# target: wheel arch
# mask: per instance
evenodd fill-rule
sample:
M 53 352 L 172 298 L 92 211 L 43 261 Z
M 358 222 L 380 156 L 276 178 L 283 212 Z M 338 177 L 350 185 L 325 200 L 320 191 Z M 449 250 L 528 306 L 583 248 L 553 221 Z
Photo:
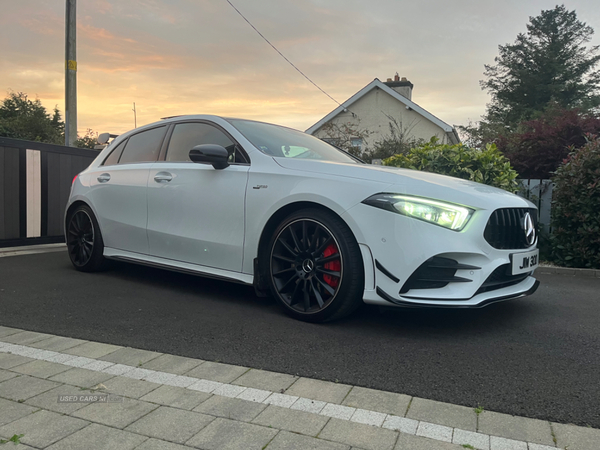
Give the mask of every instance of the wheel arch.
M 65 221 L 64 225 L 67 225 L 67 217 L 76 209 L 82 205 L 84 205 L 88 207 L 88 208 L 91 206 L 82 200 L 75 200 L 74 202 L 70 204 L 65 212 Z
M 93 208 L 90 205 L 90 204 L 82 200 L 75 200 L 68 206 L 65 212 L 63 223 L 64 229 L 66 234 L 67 224 L 67 222 L 68 218 L 72 212 L 73 211 L 80 206 L 84 205 L 87 206 L 95 213 Z
M 355 233 L 350 224 L 334 210 L 322 204 L 310 201 L 297 201 L 283 206 L 273 213 L 264 225 L 259 241 L 256 256 L 258 263 L 253 267 L 258 268 L 259 272 L 254 274 L 255 278 L 255 285 L 262 287 L 264 286 L 264 268 L 261 262 L 263 254 L 266 250 L 270 238 L 272 234 L 284 218 L 293 212 L 301 209 L 312 208 L 321 210 L 337 216 L 347 227 L 358 244 L 359 242 Z

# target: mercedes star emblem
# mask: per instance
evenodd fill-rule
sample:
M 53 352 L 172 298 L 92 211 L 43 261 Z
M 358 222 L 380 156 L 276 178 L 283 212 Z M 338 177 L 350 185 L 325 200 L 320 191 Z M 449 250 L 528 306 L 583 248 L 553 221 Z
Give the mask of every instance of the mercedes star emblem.
M 536 233 L 533 221 L 529 212 L 527 212 L 523 218 L 523 228 L 525 233 L 525 237 L 526 243 L 530 246 L 534 244 L 536 239 Z

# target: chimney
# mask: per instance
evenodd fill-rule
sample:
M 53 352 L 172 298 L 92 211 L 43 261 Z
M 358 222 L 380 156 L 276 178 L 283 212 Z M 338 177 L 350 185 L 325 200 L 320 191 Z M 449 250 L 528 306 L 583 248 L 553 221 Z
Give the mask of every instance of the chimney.
M 412 90 L 414 86 L 409 80 L 405 77 L 400 78 L 398 73 L 396 73 L 393 80 L 389 77 L 384 84 L 391 88 L 403 96 L 410 100 L 412 96 Z

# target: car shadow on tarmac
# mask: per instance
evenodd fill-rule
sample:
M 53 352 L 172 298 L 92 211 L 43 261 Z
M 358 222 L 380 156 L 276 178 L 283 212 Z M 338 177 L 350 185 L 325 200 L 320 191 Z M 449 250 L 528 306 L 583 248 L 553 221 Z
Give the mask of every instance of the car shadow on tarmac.
M 527 299 L 520 299 L 498 302 L 482 308 L 471 308 L 389 307 L 363 304 L 360 309 L 350 316 L 323 326 L 352 328 L 357 327 L 374 330 L 380 333 L 390 332 L 397 334 L 399 330 L 408 335 L 422 336 L 423 330 L 460 335 L 484 334 L 502 325 L 534 319 L 536 312 L 535 296 Z M 246 308 L 252 309 L 255 314 L 284 314 L 272 297 L 257 297 L 252 287 L 236 283 L 153 268 L 144 266 L 113 261 L 106 275 L 126 282 L 143 284 L 146 288 L 150 286 L 160 291 L 168 289 L 172 296 L 196 296 L 207 297 L 223 302 L 223 307 L 229 308 L 235 305 L 242 305 Z

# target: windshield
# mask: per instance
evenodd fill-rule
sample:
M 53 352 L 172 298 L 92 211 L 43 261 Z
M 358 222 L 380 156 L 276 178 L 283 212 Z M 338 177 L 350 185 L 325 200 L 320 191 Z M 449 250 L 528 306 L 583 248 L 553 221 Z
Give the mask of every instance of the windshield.
M 292 129 L 267 123 L 236 119 L 227 120 L 239 131 L 256 147 L 265 154 L 275 157 L 320 160 L 333 162 L 352 163 L 357 164 L 358 160 L 327 143 L 311 135 Z

